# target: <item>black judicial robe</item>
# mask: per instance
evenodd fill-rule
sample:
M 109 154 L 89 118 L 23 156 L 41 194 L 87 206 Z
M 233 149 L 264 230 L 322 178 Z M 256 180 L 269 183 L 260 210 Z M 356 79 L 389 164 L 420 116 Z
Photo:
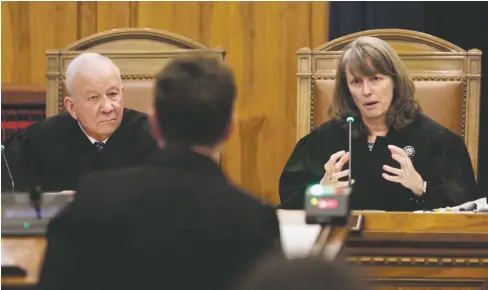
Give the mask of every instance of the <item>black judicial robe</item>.
M 477 198 L 476 185 L 472 164 L 466 147 L 462 138 L 434 121 L 423 114 L 419 114 L 411 124 L 399 131 L 390 129 L 385 137 L 377 137 L 372 151 L 369 151 L 367 137 L 362 136 L 352 140 L 352 177 L 355 181 L 350 201 L 351 209 L 398 211 L 409 211 L 458 205 Z M 300 140 L 296 145 L 280 177 L 279 188 L 281 203 L 279 207 L 283 209 L 302 209 L 304 205 L 304 192 L 307 186 L 319 183 L 325 172 L 324 166 L 332 154 L 341 150 L 348 151 L 348 130 L 343 121 L 331 120 L 322 125 Z M 411 158 L 413 165 L 417 171 L 427 183 L 426 193 L 420 198 L 416 198 L 412 191 L 399 183 L 390 182 L 382 177 L 382 173 L 392 174 L 381 169 L 384 164 L 400 169 L 400 164 L 391 158 L 391 151 L 386 147 L 391 144 L 401 148 L 411 146 L 414 150 L 414 154 Z M 342 169 L 349 169 L 349 162 Z
M 120 168 L 141 163 L 157 150 L 157 143 L 151 135 L 146 115 L 137 111 L 125 108 L 123 114 L 122 122 L 119 127 L 106 142 L 103 150 L 99 152 L 87 137 L 80 127 L 77 121 L 67 113 L 62 113 L 33 124 L 13 137 L 5 146 L 5 155 L 9 163 L 15 184 L 15 191 L 23 191 L 28 190 L 34 186 L 41 186 L 43 191 L 75 190 L 79 179 L 89 172 Z M 2 164 L 2 191 L 7 192 L 11 188 L 10 179 L 5 170 L 5 164 Z

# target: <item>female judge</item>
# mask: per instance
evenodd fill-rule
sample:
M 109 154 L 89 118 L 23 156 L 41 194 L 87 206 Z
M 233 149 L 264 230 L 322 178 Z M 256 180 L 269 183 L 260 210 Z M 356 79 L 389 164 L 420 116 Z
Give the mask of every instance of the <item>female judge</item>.
M 312 184 L 333 185 L 337 187 L 347 186 L 349 173 L 348 132 L 349 124 L 345 121 L 348 116 L 353 116 L 355 120 L 352 125 L 352 152 L 353 156 L 351 182 L 353 189 L 350 199 L 351 209 L 361 209 L 395 211 L 409 211 L 459 205 L 464 202 L 476 199 L 476 183 L 469 154 L 462 138 L 423 114 L 418 102 L 414 98 L 415 88 L 402 61 L 392 47 L 382 40 L 372 37 L 360 37 L 350 44 L 344 51 L 338 64 L 333 102 L 330 111 L 332 118 L 303 138 L 297 143 L 280 177 L 279 189 L 282 209 L 301 209 L 304 205 L 304 193 L 306 188 Z

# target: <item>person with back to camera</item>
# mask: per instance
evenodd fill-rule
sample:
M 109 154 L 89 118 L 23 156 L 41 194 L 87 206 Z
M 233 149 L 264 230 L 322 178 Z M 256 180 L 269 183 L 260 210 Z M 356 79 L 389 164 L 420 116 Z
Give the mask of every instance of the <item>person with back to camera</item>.
M 353 190 L 350 200 L 351 209 L 363 210 L 409 211 L 453 206 L 476 199 L 476 183 L 469 154 L 462 138 L 434 121 L 422 113 L 419 103 L 414 97 L 415 91 L 414 83 L 409 77 L 405 66 L 393 48 L 384 41 L 374 37 L 360 37 L 345 48 L 337 66 L 335 90 L 330 111 L 332 119 L 322 125 L 300 140 L 296 145 L 280 177 L 279 188 L 282 209 L 302 209 L 304 204 L 304 193 L 307 186 L 318 183 L 343 187 L 348 185 L 347 177 L 349 173 L 348 132 L 349 124 L 344 120 L 351 115 L 355 120 L 352 125 L 352 152 L 354 161 L 352 165 L 352 184 Z
M 270 256 L 249 272 L 237 283 L 233 290 L 336 290 L 370 290 L 374 289 L 369 282 L 361 281 L 357 269 L 343 265 L 345 263 L 332 262 L 320 257 L 304 257 L 292 259 L 286 259 Z
M 234 279 L 269 253 L 282 253 L 278 220 L 274 208 L 260 201 L 233 185 L 219 168 L 217 157 L 221 147 L 230 135 L 236 92 L 233 71 L 215 58 L 177 58 L 169 63 L 156 78 L 154 108 L 150 116 L 151 128 L 160 148 L 145 164 L 135 167 L 88 174 L 80 183 L 73 201 L 50 223 L 47 234 L 47 248 L 37 289 L 55 290 L 76 289 L 214 289 L 227 289 Z

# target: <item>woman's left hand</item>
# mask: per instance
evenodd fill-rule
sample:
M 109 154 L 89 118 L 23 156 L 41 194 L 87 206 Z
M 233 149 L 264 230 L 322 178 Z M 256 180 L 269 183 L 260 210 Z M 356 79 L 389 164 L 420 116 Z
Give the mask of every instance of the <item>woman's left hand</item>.
M 424 182 L 422 178 L 419 174 L 415 169 L 410 159 L 402 149 L 398 147 L 393 145 L 388 146 L 392 154 L 392 158 L 400 164 L 400 168 L 394 168 L 384 164 L 383 168 L 384 170 L 393 174 L 395 176 L 384 173 L 382 174 L 383 178 L 392 182 L 401 183 L 404 187 L 409 188 L 412 192 L 418 196 L 420 196 L 423 194 L 424 188 L 423 184 Z

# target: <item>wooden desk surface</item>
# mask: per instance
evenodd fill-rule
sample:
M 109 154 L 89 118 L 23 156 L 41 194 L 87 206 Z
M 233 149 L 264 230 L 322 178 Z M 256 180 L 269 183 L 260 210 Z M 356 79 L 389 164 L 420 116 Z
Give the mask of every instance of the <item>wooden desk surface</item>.
M 488 214 L 484 213 L 420 213 L 398 212 L 371 212 L 353 211 L 352 215 L 361 214 L 365 215 L 365 223 L 362 238 L 368 240 L 397 241 L 399 240 L 435 242 L 455 242 L 478 243 L 484 242 L 488 243 Z M 452 239 L 455 235 L 455 241 Z
M 417 274 L 421 271 L 425 277 L 432 275 L 436 277 L 447 277 L 469 279 L 478 278 L 475 289 L 484 284 L 480 282 L 479 277 L 488 276 L 488 214 L 431 213 L 361 212 L 353 212 L 353 215 L 360 213 L 365 217 L 364 233 L 360 236 L 351 236 L 348 246 L 348 260 L 354 264 L 364 265 L 375 279 L 385 279 L 389 277 L 409 277 Z M 27 276 L 22 278 L 10 277 L 2 277 L 2 285 L 33 285 L 37 283 L 39 271 L 44 253 L 46 244 L 44 237 L 30 238 L 20 238 L 2 237 L 2 260 L 11 260 L 27 270 Z M 469 284 L 467 279 L 462 287 Z M 300 222 L 299 214 L 296 222 Z
M 2 238 L 2 261 L 11 261 L 23 268 L 27 270 L 27 275 L 24 277 L 2 277 L 2 285 L 20 285 L 27 286 L 36 284 L 38 280 L 38 275 L 46 244 L 44 237 L 28 238 Z

